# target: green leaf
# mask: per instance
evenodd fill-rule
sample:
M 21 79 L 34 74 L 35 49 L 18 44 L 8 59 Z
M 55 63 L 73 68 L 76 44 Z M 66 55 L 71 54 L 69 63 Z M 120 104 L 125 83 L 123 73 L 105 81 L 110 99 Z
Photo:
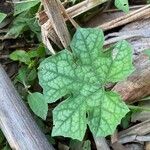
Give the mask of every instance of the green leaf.
M 29 82 L 35 80 L 37 76 L 37 70 L 34 68 L 29 71 L 31 72 L 28 72 L 27 79 Z
M 126 107 L 122 101 L 121 103 L 121 99 L 119 95 L 113 92 L 103 92 L 103 95 L 99 95 L 99 98 L 98 96 L 96 97 L 102 100 L 101 104 L 96 107 L 91 108 L 91 109 L 89 112 L 89 126 L 92 132 L 96 137 L 100 136 L 105 137 L 106 135 L 113 134 L 114 130 L 119 123 L 120 123 L 120 119 L 125 116 L 125 115 L 128 111 L 127 105 Z M 101 109 L 98 108 L 101 107 Z
M 9 30 L 7 34 L 6 33 L 6 37 L 10 37 L 11 36 L 15 38 L 17 38 L 21 33 L 22 35 L 22 33 L 25 29 L 26 28 L 26 24 L 21 24 L 23 23 L 15 25 L 13 24 L 12 26 Z
M 3 13 L 0 13 L 0 23 L 6 18 L 7 14 Z
M 11 37 L 16 38 L 24 32 L 28 30 L 31 30 L 33 34 L 38 36 L 38 39 L 40 39 L 40 28 L 36 19 L 35 16 L 34 11 L 33 13 L 29 11 L 30 12 L 24 12 L 20 14 L 14 19 L 12 24 L 11 27 L 6 35 L 6 37 Z
M 27 52 L 29 53 L 28 54 L 30 58 L 38 57 L 38 55 L 37 50 L 31 50 Z
M 62 102 L 53 110 L 54 126 L 52 133 L 53 136 L 57 136 L 61 135 L 66 137 L 70 137 L 74 139 L 82 140 L 86 131 L 87 125 L 89 125 L 90 129 L 95 136 L 106 136 L 112 134 L 117 126 L 125 115 L 129 110 L 118 94 L 114 92 L 107 92 L 104 90 L 107 83 L 112 82 L 116 82 L 121 80 L 125 78 L 133 71 L 132 60 L 131 56 L 132 52 L 131 46 L 125 41 L 119 42 L 112 51 L 103 52 L 104 36 L 102 30 L 89 28 L 87 29 L 79 28 L 75 34 L 72 41 L 70 45 L 72 50 L 72 53 L 66 50 L 64 50 L 46 59 L 40 64 L 39 71 L 38 75 L 40 84 L 43 88 L 44 97 L 48 103 L 52 103 L 56 101 L 64 96 L 69 95 L 67 99 Z
M 40 42 L 41 40 L 41 30 L 39 26 L 38 21 L 36 18 L 28 18 L 28 20 L 26 22 L 32 32 L 36 34 L 39 40 Z
M 23 84 L 24 83 L 26 82 L 26 78 L 28 70 L 27 67 L 23 67 L 19 69 L 18 74 L 16 77 L 16 78 L 19 82 Z
M 8 144 L 1 150 L 11 150 L 10 146 Z
M 30 64 L 31 60 L 27 52 L 23 50 L 17 50 L 13 52 L 12 52 L 9 57 L 11 57 L 9 58 L 15 61 L 19 61 L 24 63 L 28 65 Z
M 46 50 L 43 44 L 40 44 L 37 50 L 38 56 L 38 57 L 43 58 L 41 57 L 45 57 L 46 53 Z
M 28 54 L 30 58 L 39 57 L 40 57 L 40 58 L 45 56 L 45 49 L 42 44 L 37 48 L 38 49 L 28 51 Z
M 53 128 L 52 135 L 55 136 L 62 135 L 66 137 L 71 137 L 74 139 L 79 139 L 83 138 L 84 135 L 86 130 L 87 125 L 86 114 L 86 105 L 83 103 L 81 104 L 83 98 L 79 96 L 75 97 L 77 98 L 72 99 L 72 97 L 58 105 L 53 112 L 54 122 L 55 127 Z
M 126 13 L 130 12 L 129 11 L 129 5 L 128 0 L 115 0 L 115 6 L 120 10 L 124 11 Z
M 13 8 L 15 8 L 14 13 L 14 15 L 17 15 L 23 12 L 28 10 L 36 5 L 41 1 L 39 0 L 23 0 L 25 1 L 21 1 L 17 3 L 15 3 L 15 7 Z
M 5 138 L 1 130 L 0 131 L 0 146 Z
M 129 45 L 127 41 L 120 41 L 122 42 L 118 42 L 113 50 L 112 56 L 112 60 L 109 71 L 107 78 L 107 81 L 112 82 L 116 82 L 124 79 L 125 75 L 127 77 L 129 74 L 133 72 L 134 68 L 132 65 L 132 51 L 129 50 L 132 49 L 130 43 Z M 116 75 L 117 73 L 117 77 Z M 121 66 L 123 67 L 120 67 Z
M 129 127 L 131 119 L 132 112 L 130 110 L 130 112 L 126 114 L 126 116 L 122 119 L 121 124 L 121 125 L 123 129 L 127 129 Z
M 12 37 L 16 38 L 21 34 L 23 34 L 21 33 L 27 29 L 27 23 L 26 25 L 27 18 L 26 17 L 26 13 L 23 13 L 19 15 L 14 19 L 12 24 L 11 27 L 6 35 L 6 37 L 12 36 Z
M 16 82 L 20 82 L 21 83 L 25 86 L 33 85 L 32 84 L 35 79 L 36 79 L 37 75 L 37 70 L 34 68 L 29 69 L 27 66 L 24 66 L 20 68 L 18 72 L 18 74 L 15 79 Z
M 48 109 L 48 105 L 45 101 L 44 97 L 41 93 L 35 92 L 36 93 L 32 93 L 28 95 L 28 102 L 30 107 L 35 114 L 44 120 L 45 120 L 47 115 Z
M 91 150 L 91 142 L 88 140 L 84 142 L 83 146 L 83 150 Z

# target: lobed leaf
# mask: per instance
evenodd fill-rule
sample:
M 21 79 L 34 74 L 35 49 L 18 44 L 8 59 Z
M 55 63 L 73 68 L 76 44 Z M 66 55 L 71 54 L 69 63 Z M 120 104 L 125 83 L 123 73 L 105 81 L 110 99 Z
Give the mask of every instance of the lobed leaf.
M 62 102 L 55 108 L 53 112 L 54 122 L 54 127 L 52 133 L 53 136 L 57 136 L 62 135 L 66 137 L 70 137 L 74 139 L 82 140 L 84 136 L 86 130 L 87 124 L 94 135 L 99 136 L 106 136 L 113 133 L 116 127 L 120 122 L 121 120 L 129 110 L 125 104 L 121 99 L 119 95 L 113 92 L 106 92 L 104 89 L 105 85 L 110 82 L 116 82 L 121 80 L 129 75 L 133 71 L 132 60 L 132 50 L 130 45 L 125 41 L 119 42 L 112 51 L 104 52 L 103 51 L 104 36 L 102 30 L 89 28 L 87 29 L 79 28 L 75 34 L 72 41 L 70 45 L 72 50 L 72 53 L 66 50 L 61 51 L 57 54 L 46 59 L 40 64 L 39 71 L 38 75 L 40 84 L 43 88 L 43 92 L 46 100 L 48 103 L 52 103 L 63 97 L 68 95 L 68 98 Z

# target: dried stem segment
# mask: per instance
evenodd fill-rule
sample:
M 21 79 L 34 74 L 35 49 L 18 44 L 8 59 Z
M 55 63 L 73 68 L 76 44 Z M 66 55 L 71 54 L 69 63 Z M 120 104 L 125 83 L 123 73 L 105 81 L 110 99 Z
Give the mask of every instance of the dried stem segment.
M 70 37 L 69 32 L 65 23 L 65 21 L 61 13 L 60 6 L 59 7 L 59 2 L 56 0 L 42 0 L 44 7 L 47 13 L 48 17 L 50 20 L 52 24 L 52 26 L 56 32 L 58 36 L 59 37 L 61 42 L 65 48 L 69 46 L 68 45 L 70 44 Z
M 62 37 L 60 35 L 59 37 L 58 30 L 59 32 L 58 28 L 60 29 L 59 25 L 60 27 L 61 23 L 59 21 L 60 19 L 58 17 L 57 18 L 55 12 L 57 8 L 59 7 L 57 6 L 61 4 L 57 4 L 59 3 L 58 1 L 56 5 L 54 5 L 54 1 L 56 2 L 56 0 L 53 0 L 48 2 L 52 4 L 53 3 L 53 8 L 52 10 L 50 5 L 48 4 L 45 3 L 49 0 L 43 0 L 43 4 L 45 4 L 46 5 L 45 10 L 45 12 L 41 12 L 37 15 L 39 15 L 39 20 L 41 25 L 45 24 L 45 22 L 47 27 L 46 29 L 48 33 L 48 38 L 50 38 L 59 48 L 60 46 L 59 38 L 62 41 L 63 38 L 62 38 L 65 34 L 66 33 L 67 33 L 66 35 L 68 40 L 66 41 L 69 41 L 69 37 L 68 35 L 65 28 L 65 32 L 64 32 L 61 30 L 60 30 L 63 35 Z M 60 12 L 60 10 L 58 10 L 59 12 L 59 17 L 61 17 L 61 20 L 63 23 L 64 25 L 64 21 L 65 19 L 65 21 L 69 19 L 74 26 L 77 27 L 78 27 L 78 24 L 72 19 L 70 18 L 73 18 L 95 7 L 109 0 L 86 0 L 82 2 L 67 9 L 66 10 L 62 9 L 62 12 Z M 54 16 L 55 15 L 54 19 L 52 21 L 51 16 L 52 18 L 51 13 L 52 11 Z M 60 13 L 64 12 L 64 19 L 62 17 L 60 14 Z M 47 10 L 47 5 L 48 6 L 49 6 L 49 9 L 51 10 Z M 55 31 L 53 29 L 54 26 Z M 57 25 L 57 30 L 56 28 Z M 48 14 L 46 14 L 47 12 Z M 48 17 L 46 16 L 48 15 Z M 55 27 L 54 25 L 55 23 Z M 56 31 L 56 33 L 54 32 Z M 67 45 L 66 43 L 65 45 Z
M 67 14 L 72 18 L 73 18 L 80 15 L 81 14 L 99 5 L 108 1 L 109 0 L 86 0 L 82 2 L 67 9 L 66 10 Z
M 145 17 L 150 16 L 149 13 L 150 15 L 150 5 L 146 5 L 148 6 L 145 6 L 141 8 L 126 15 L 120 17 L 116 19 L 109 22 L 103 24 L 98 27 L 101 28 L 104 30 L 108 30 L 112 29 L 116 27 L 118 27 L 122 25 L 124 25 L 131 22 Z
M 146 120 L 148 121 L 145 121 L 136 125 L 125 130 L 120 132 L 119 135 L 119 139 L 127 136 L 135 135 L 139 135 L 140 136 L 145 135 L 149 133 L 150 133 L 150 120 Z

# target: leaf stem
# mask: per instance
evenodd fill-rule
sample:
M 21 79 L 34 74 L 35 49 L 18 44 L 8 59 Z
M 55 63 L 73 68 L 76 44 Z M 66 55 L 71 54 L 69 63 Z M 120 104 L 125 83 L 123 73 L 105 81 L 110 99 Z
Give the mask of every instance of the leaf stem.
M 132 105 L 128 105 L 129 109 L 135 110 L 139 110 L 150 111 L 150 108 L 137 106 Z

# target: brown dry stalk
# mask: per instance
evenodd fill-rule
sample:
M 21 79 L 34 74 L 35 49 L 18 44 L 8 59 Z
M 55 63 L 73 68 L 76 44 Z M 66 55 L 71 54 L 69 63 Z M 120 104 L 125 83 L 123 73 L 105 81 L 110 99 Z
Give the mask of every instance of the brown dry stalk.
M 66 9 L 62 8 L 62 5 L 58 7 L 61 7 L 62 9 L 63 14 L 64 12 L 65 21 L 69 19 L 74 26 L 77 27 L 78 27 L 78 24 L 71 18 L 73 18 L 93 8 L 107 1 L 108 0 L 86 0 L 69 8 L 65 10 Z M 55 39 L 59 39 L 63 42 L 61 39 L 62 39 L 57 32 L 58 32 L 58 29 L 56 29 L 56 25 L 55 26 L 55 32 L 53 29 L 53 25 L 51 24 L 56 24 L 56 22 L 58 22 L 59 19 L 57 17 L 55 21 L 53 20 L 52 22 L 50 15 L 47 19 L 47 17 L 46 13 L 42 12 L 43 13 L 39 13 L 39 17 L 43 17 L 38 19 L 40 19 L 40 24 L 43 25 L 45 23 L 47 23 L 47 29 L 46 29 L 48 33 L 48 38 L 49 38 L 56 44 L 60 47 L 60 41 Z M 45 10 L 46 12 L 50 10 L 47 10 L 47 7 Z M 64 35 L 66 33 L 62 31 L 61 31 Z M 59 26 L 62 24 L 60 23 L 58 24 L 57 25 Z M 45 1 L 47 0 L 42 0 Z
M 71 7 L 67 9 L 66 8 L 66 13 L 72 18 L 73 18 L 91 9 L 99 5 L 108 1 L 109 0 L 86 0 L 82 2 Z
M 149 15 L 150 17 L 150 5 L 147 5 L 137 10 L 125 15 L 111 21 L 103 24 L 99 26 L 98 27 L 103 29 L 104 31 L 112 29 L 116 27 L 118 27 L 122 25 L 124 25 L 131 22 L 139 19 L 144 18 L 144 17 Z
M 61 13 L 60 7 L 58 1 L 56 0 L 42 0 L 42 2 L 43 4 L 49 19 L 50 19 L 52 26 L 56 32 L 61 42 L 65 48 L 69 46 L 68 45 L 70 44 L 70 36 L 69 32 L 65 23 L 65 21 Z
M 65 9 L 61 2 L 59 1 L 60 8 L 62 11 L 64 15 L 64 17 L 68 19 L 76 29 L 78 27 L 80 26 L 75 22 L 73 18 L 72 18 L 67 14 Z

